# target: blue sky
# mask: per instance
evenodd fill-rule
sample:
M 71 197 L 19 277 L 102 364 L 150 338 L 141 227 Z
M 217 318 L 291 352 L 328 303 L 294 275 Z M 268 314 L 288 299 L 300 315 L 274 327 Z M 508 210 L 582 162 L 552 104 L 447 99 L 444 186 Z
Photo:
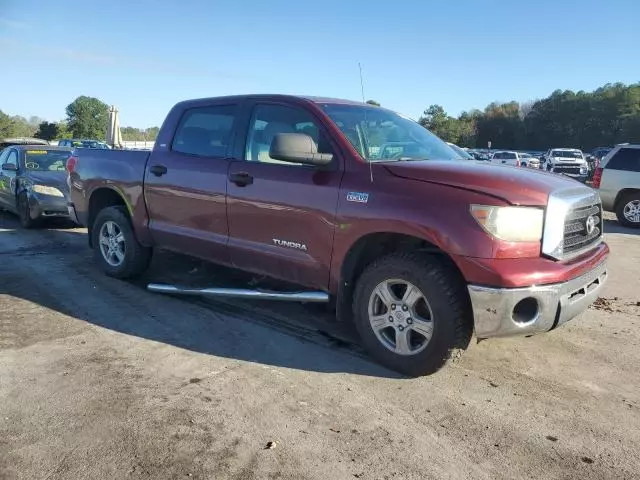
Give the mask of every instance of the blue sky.
M 608 82 L 640 82 L 640 65 L 638 61 L 640 0 L 577 1 L 569 0 L 395 0 L 334 0 L 312 1 L 208 0 L 159 1 L 155 0 L 59 0 L 53 3 L 35 0 L 0 0 L 0 56 L 3 73 L 0 77 L 0 109 L 9 114 L 36 115 L 51 120 L 63 119 L 65 106 L 79 95 L 95 96 L 120 108 L 121 124 L 142 127 L 159 125 L 170 107 L 181 99 L 242 93 L 297 93 L 361 99 L 358 62 L 362 64 L 365 83 L 365 96 L 415 118 L 430 104 L 439 103 L 452 115 L 471 108 L 482 108 L 492 101 L 525 101 L 546 96 L 555 89 L 592 90 Z

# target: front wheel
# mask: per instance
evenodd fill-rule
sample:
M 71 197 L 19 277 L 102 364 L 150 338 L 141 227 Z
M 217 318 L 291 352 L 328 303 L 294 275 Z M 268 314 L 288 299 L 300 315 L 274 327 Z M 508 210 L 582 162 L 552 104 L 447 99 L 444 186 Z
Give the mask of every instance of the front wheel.
M 616 215 L 619 222 L 625 226 L 635 228 L 640 228 L 640 192 L 633 192 L 625 195 L 620 199 L 616 207 Z
M 98 213 L 91 232 L 94 259 L 103 272 L 112 277 L 123 279 L 139 276 L 147 269 L 151 259 L 152 250 L 141 245 L 135 236 L 129 217 L 125 208 L 120 206 L 113 206 L 104 209 Z
M 438 371 L 457 350 L 463 350 L 468 346 L 472 331 L 470 303 L 463 284 L 456 273 L 436 257 L 413 253 L 394 253 L 377 260 L 366 269 L 358 280 L 354 300 L 355 323 L 363 344 L 372 357 L 387 367 L 404 374 L 412 376 L 426 375 Z
M 37 221 L 32 218 L 31 213 L 31 209 L 29 203 L 28 196 L 24 193 L 18 194 L 17 203 L 17 208 L 21 227 L 27 229 L 33 228 L 37 225 Z

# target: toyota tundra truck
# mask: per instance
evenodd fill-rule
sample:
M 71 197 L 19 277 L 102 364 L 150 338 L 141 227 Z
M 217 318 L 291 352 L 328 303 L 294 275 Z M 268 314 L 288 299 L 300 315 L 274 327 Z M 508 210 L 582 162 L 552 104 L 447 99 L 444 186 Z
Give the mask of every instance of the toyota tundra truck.
M 602 206 L 597 192 L 568 178 L 540 171 L 462 160 L 454 150 L 419 124 L 399 114 L 377 106 L 336 99 L 274 95 L 249 95 L 191 100 L 176 104 L 164 121 L 152 152 L 78 149 L 67 163 L 71 216 L 86 227 L 95 262 L 108 276 L 126 279 L 144 273 L 155 249 L 167 249 L 297 286 L 296 292 L 149 285 L 150 290 L 254 298 L 328 302 L 339 321 L 353 321 L 365 349 L 380 363 L 410 376 L 432 373 L 468 346 L 474 333 L 478 339 L 549 332 L 581 313 L 595 300 L 607 278 L 608 247 L 603 240 Z

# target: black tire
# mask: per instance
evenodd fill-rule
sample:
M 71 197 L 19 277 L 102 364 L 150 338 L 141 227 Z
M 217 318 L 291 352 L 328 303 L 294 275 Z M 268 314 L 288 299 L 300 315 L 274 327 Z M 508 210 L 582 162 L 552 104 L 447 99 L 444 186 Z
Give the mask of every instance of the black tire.
M 415 376 L 427 375 L 439 370 L 451 357 L 457 357 L 468 347 L 473 329 L 472 313 L 466 287 L 458 273 L 437 256 L 414 253 L 399 252 L 382 257 L 367 267 L 358 280 L 354 297 L 354 320 L 363 345 L 374 359 L 391 369 L 406 375 Z M 433 312 L 431 338 L 422 351 L 411 355 L 400 355 L 390 350 L 379 340 L 370 323 L 368 314 L 369 302 L 375 288 L 384 281 L 394 279 L 406 281 L 417 287 L 423 294 Z
M 24 193 L 19 193 L 16 204 L 17 204 L 18 215 L 21 227 L 25 229 L 30 229 L 35 228 L 38 224 L 37 220 L 31 219 L 31 212 L 27 195 Z
M 150 263 L 152 255 L 152 249 L 141 245 L 138 241 L 133 230 L 129 216 L 124 206 L 112 206 L 104 209 L 99 212 L 93 225 L 91 233 L 92 237 L 93 252 L 94 260 L 101 270 L 107 275 L 115 278 L 124 279 L 134 278 L 142 274 L 148 267 Z M 115 223 L 124 237 L 124 258 L 121 264 L 115 266 L 108 263 L 103 254 L 100 243 L 100 233 L 104 224 L 109 221 Z
M 618 201 L 615 210 L 616 215 L 618 220 L 620 224 L 626 227 L 635 228 L 640 228 L 640 221 L 636 222 L 628 220 L 624 215 L 625 206 L 631 202 L 640 202 L 640 192 L 631 192 L 622 196 Z

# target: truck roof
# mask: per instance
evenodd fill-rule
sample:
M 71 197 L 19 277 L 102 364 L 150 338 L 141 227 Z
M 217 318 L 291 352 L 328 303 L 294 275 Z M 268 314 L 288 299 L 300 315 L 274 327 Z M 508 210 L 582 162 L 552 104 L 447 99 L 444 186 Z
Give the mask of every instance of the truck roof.
M 202 98 L 185 100 L 177 103 L 176 105 L 185 106 L 201 104 L 210 101 L 215 101 L 226 100 L 237 101 L 250 98 L 252 99 L 275 100 L 304 100 L 316 103 L 353 105 L 366 106 L 372 106 L 362 102 L 330 97 L 299 95 L 277 94 L 245 94 L 243 95 L 238 95 L 211 97 L 206 97 Z

